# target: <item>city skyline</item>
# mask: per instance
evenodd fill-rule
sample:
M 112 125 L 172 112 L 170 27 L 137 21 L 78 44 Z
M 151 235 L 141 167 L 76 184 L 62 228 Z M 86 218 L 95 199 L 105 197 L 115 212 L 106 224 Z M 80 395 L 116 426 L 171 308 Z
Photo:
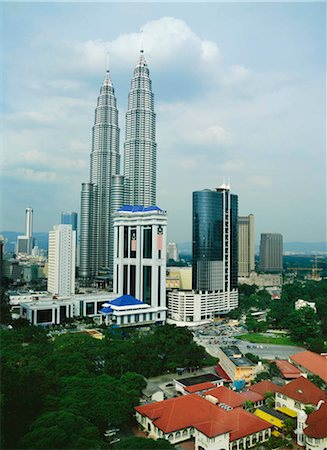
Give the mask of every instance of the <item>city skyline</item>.
M 277 232 L 283 234 L 286 241 L 325 241 L 324 105 L 324 25 L 323 4 L 208 4 L 203 8 L 197 4 L 131 4 L 129 13 L 123 16 L 123 6 L 112 4 L 97 4 L 93 9 L 87 4 L 7 4 L 2 7 L 5 18 L 3 56 L 5 70 L 4 89 L 5 160 L 3 180 L 9 188 L 2 204 L 6 213 L 0 228 L 14 230 L 22 228 L 22 211 L 31 204 L 35 212 L 35 231 L 48 231 L 61 210 L 79 210 L 79 185 L 88 177 L 88 160 L 91 149 L 90 127 L 97 91 L 105 69 L 106 50 L 110 52 L 110 69 L 117 96 L 121 133 L 124 137 L 124 120 L 131 71 L 140 49 L 141 33 L 143 29 L 145 54 L 150 67 L 156 100 L 158 157 L 158 181 L 157 204 L 168 211 L 168 240 L 179 242 L 191 240 L 192 191 L 220 185 L 229 175 L 233 192 L 239 195 L 240 215 L 254 214 L 256 218 L 256 242 L 261 232 Z M 75 27 L 83 22 L 85 16 L 92 19 L 96 26 Z M 14 28 L 20 31 L 12 40 L 9 30 Z M 25 95 L 16 94 L 18 80 Z M 105 19 L 109 22 L 104 32 L 99 31 Z M 119 150 L 123 154 L 122 137 Z M 65 24 L 59 23 L 65 14 Z

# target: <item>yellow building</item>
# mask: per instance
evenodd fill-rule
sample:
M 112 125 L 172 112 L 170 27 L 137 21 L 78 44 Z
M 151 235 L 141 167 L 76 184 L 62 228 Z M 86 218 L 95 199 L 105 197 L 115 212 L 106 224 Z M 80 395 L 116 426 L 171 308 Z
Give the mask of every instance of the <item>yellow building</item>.
M 255 375 L 255 364 L 247 358 L 243 356 L 238 347 L 234 346 L 228 347 L 222 347 L 218 349 L 218 356 L 220 365 L 223 369 L 233 381 L 238 380 L 244 380 L 248 384 L 254 379 Z
M 270 423 L 274 427 L 272 433 L 276 437 L 280 436 L 284 428 L 285 422 L 286 419 L 290 419 L 291 418 L 287 416 L 279 411 L 277 411 L 264 405 L 259 408 L 255 410 L 254 414 L 264 420 Z
M 166 273 L 166 288 L 169 289 L 192 290 L 192 267 L 168 267 Z

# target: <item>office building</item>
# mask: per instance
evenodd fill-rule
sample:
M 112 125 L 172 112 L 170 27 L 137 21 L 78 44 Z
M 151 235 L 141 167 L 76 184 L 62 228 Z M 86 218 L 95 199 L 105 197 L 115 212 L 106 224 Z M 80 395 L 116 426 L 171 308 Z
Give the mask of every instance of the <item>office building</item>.
M 113 259 L 113 238 L 112 217 L 116 207 L 123 205 L 123 188 L 119 186 L 118 193 L 113 191 L 112 186 L 117 184 L 115 176 L 119 175 L 120 167 L 119 140 L 118 112 L 114 90 L 109 74 L 109 69 L 107 68 L 106 75 L 100 90 L 95 111 L 95 120 L 92 132 L 92 144 L 90 178 L 90 183 L 82 183 L 81 200 L 80 235 L 80 260 L 79 277 L 85 280 L 86 285 L 100 271 L 105 271 L 112 275 Z
M 61 214 L 61 224 L 68 224 L 72 225 L 72 230 L 77 232 L 77 225 L 78 217 L 77 212 L 71 211 L 62 211 Z
M 283 272 L 283 260 L 282 256 L 283 252 L 283 239 L 281 234 L 275 233 L 262 233 L 260 243 L 260 252 L 259 269 L 264 272 Z
M 219 188 L 212 190 L 207 189 L 200 191 L 193 192 L 193 244 L 192 267 L 192 286 L 194 290 L 201 291 L 218 291 L 229 292 L 237 288 L 238 256 L 238 196 L 230 193 L 229 186 L 224 185 Z
M 54 226 L 52 231 L 49 232 L 48 259 L 48 291 L 53 294 L 60 297 L 71 295 L 75 293 L 75 269 L 76 265 L 75 261 L 76 243 L 76 231 L 73 231 L 71 225 L 64 225 L 60 224 Z
M 255 247 L 254 238 L 254 217 L 252 213 L 247 216 L 240 216 L 238 219 L 238 277 L 249 277 L 251 272 L 255 271 L 255 262 L 254 251 Z
M 156 206 L 147 207 L 139 206 L 122 206 L 115 215 L 114 219 L 115 249 L 114 292 L 122 296 L 128 294 L 147 304 L 160 309 L 163 314 L 166 310 L 166 239 L 167 213 Z
M 154 111 L 154 100 L 148 66 L 144 56 L 143 50 L 141 50 L 139 59 L 135 67 L 128 98 L 128 107 L 126 115 L 126 121 L 124 151 L 124 163 L 125 191 L 124 204 L 131 205 L 152 206 L 156 204 L 156 154 L 157 150 L 156 137 L 156 117 Z
M 25 235 L 18 236 L 17 239 L 17 243 L 16 250 L 17 254 L 20 254 L 31 255 L 34 244 L 34 240 L 32 236 L 33 232 L 33 209 L 29 207 L 30 208 L 26 208 L 25 215 Z
M 207 321 L 238 307 L 237 271 L 238 273 L 238 198 L 236 194 L 231 194 L 229 186 L 224 185 L 214 190 L 207 189 L 193 193 L 193 244 L 192 267 L 192 291 L 168 291 L 168 318 L 175 322 L 187 323 L 191 322 L 196 323 Z
M 179 254 L 177 244 L 173 242 L 169 242 L 167 246 L 167 261 L 172 260 L 177 262 L 178 260 L 179 262 Z

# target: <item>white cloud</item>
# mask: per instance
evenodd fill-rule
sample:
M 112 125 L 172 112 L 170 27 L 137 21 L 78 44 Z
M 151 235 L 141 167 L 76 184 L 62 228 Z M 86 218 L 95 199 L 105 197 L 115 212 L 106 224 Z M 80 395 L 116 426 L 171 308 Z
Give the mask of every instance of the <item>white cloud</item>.
M 195 143 L 202 145 L 206 145 L 231 144 L 231 137 L 229 132 L 220 125 L 216 124 L 203 129 L 198 130 L 188 133 L 190 140 Z

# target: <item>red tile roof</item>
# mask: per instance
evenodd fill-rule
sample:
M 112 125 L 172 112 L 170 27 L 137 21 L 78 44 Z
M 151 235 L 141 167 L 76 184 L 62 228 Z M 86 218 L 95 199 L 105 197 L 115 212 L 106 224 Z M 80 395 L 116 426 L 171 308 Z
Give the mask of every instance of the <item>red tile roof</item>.
M 245 411 L 241 408 L 237 408 L 230 412 L 227 412 L 196 394 L 190 394 L 188 395 L 174 398 L 141 406 L 135 407 L 136 411 L 152 420 L 154 425 L 161 429 L 164 433 L 168 433 L 190 427 L 194 427 L 209 437 L 213 437 L 225 433 L 230 433 L 230 440 L 234 440 L 272 427 L 269 423 Z
M 327 401 L 327 395 L 324 391 L 320 389 L 313 383 L 304 377 L 301 376 L 280 388 L 279 392 L 295 400 L 304 404 L 308 404 L 317 405 L 320 400 Z
M 282 374 L 284 378 L 288 379 L 292 379 L 300 377 L 302 374 L 300 370 L 286 360 L 275 360 L 272 362 L 275 362 L 278 368 Z
M 192 393 L 201 391 L 211 389 L 216 387 L 216 385 L 210 382 L 203 382 L 205 383 L 201 383 L 190 386 L 185 387 L 184 390 L 189 393 Z
M 323 403 L 320 408 L 309 415 L 306 421 L 307 426 L 304 430 L 304 432 L 307 436 L 312 437 L 317 439 L 326 438 L 327 436 L 327 403 Z
M 279 386 L 275 384 L 268 380 L 264 380 L 260 382 L 250 386 L 249 389 L 250 390 L 258 393 L 264 396 L 265 393 L 269 392 L 276 393 L 274 392 L 279 392 L 280 388 Z
M 231 407 L 234 408 L 242 406 L 245 401 L 244 397 L 236 392 L 223 386 L 222 386 L 211 390 L 207 391 L 205 395 L 210 395 L 214 397 L 218 400 L 219 403 L 222 403 Z
M 222 365 L 217 364 L 216 368 L 215 369 L 216 372 L 219 377 L 220 375 L 220 377 L 225 379 L 227 381 L 232 381 L 230 377 L 228 375 L 223 369 L 221 366 Z
M 321 377 L 327 383 L 327 355 L 320 355 L 316 353 L 309 351 L 304 351 L 293 355 L 290 358 L 293 362 L 301 366 L 310 372 Z
M 245 401 L 248 400 L 253 402 L 254 403 L 265 400 L 264 399 L 264 396 L 254 391 L 248 391 L 250 390 L 243 392 L 240 393 L 245 400 Z

